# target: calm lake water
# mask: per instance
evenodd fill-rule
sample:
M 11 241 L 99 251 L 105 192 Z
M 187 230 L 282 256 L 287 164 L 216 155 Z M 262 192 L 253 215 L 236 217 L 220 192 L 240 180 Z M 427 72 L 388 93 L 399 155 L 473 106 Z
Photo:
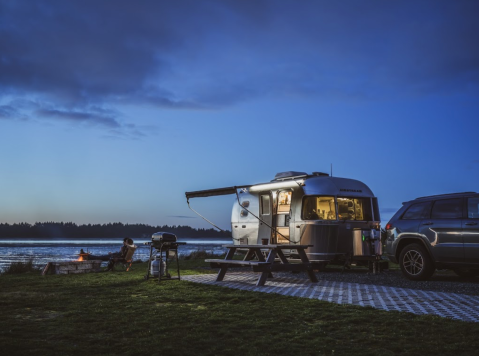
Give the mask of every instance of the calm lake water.
M 43 266 L 48 262 L 56 262 L 77 260 L 80 249 L 95 255 L 105 255 L 111 252 L 118 252 L 123 242 L 123 238 L 95 239 L 27 239 L 13 238 L 11 239 L 0 239 L 0 269 L 4 269 L 8 265 L 13 262 L 27 261 L 33 259 L 35 265 L 39 266 Z M 226 238 L 178 238 L 178 242 L 185 242 L 188 244 L 179 246 L 178 251 L 179 255 L 186 255 L 192 252 L 202 250 L 209 253 L 222 254 L 225 250 L 222 245 L 227 244 L 231 244 L 233 240 Z M 138 248 L 135 254 L 135 259 L 148 260 L 150 247 L 143 244 L 152 240 L 148 239 L 139 239 L 134 241 Z

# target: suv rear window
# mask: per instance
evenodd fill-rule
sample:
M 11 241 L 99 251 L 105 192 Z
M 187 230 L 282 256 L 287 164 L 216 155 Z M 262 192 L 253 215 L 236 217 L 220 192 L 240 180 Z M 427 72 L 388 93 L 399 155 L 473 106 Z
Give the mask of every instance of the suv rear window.
M 468 218 L 479 218 L 479 197 L 474 197 L 476 198 L 468 198 Z
M 446 200 L 441 200 L 435 201 L 432 211 L 431 218 L 436 219 L 445 219 L 462 218 L 462 199 L 448 199 Z
M 419 203 L 411 205 L 403 215 L 402 218 L 404 220 L 409 220 L 422 219 L 429 218 L 430 210 L 431 206 L 431 202 L 421 202 L 423 203 Z

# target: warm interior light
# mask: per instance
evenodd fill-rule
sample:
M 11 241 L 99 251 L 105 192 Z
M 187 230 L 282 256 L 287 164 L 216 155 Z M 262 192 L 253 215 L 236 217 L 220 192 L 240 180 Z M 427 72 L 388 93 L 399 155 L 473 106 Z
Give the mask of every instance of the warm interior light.
M 305 180 L 296 180 L 298 181 L 290 180 L 292 181 L 279 182 L 275 182 L 256 185 L 249 188 L 250 192 L 264 191 L 267 190 L 274 190 L 288 188 L 292 188 L 297 187 L 302 184 Z

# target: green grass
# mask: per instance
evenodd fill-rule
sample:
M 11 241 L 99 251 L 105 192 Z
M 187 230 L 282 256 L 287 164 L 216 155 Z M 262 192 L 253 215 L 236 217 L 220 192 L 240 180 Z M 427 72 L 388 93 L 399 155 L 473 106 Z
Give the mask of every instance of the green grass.
M 131 272 L 94 273 L 81 275 L 50 275 L 43 277 L 37 272 L 18 275 L 0 274 L 0 342 L 2 354 L 9 355 L 164 355 L 429 355 L 476 355 L 479 348 L 479 324 L 462 322 L 431 316 L 416 316 L 408 313 L 388 312 L 354 306 L 332 304 L 315 300 L 236 290 L 181 281 L 144 280 L 147 264 L 134 264 Z M 211 272 L 203 260 L 180 260 L 182 275 Z

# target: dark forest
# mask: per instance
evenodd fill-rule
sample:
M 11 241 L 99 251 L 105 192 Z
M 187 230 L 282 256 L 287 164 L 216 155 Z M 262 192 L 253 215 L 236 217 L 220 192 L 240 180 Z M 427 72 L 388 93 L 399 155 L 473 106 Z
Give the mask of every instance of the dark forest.
M 0 223 L 0 238 L 117 238 L 121 237 L 142 238 L 147 238 L 156 232 L 169 232 L 174 234 L 178 237 L 186 237 L 190 238 L 199 237 L 231 237 L 231 231 L 218 231 L 214 229 L 196 229 L 189 226 L 170 226 L 166 225 L 160 226 L 153 226 L 142 224 L 126 224 L 120 223 L 94 224 L 80 225 L 70 222 L 65 223 L 61 222 L 38 222 L 34 224 L 24 223 L 12 224 Z

